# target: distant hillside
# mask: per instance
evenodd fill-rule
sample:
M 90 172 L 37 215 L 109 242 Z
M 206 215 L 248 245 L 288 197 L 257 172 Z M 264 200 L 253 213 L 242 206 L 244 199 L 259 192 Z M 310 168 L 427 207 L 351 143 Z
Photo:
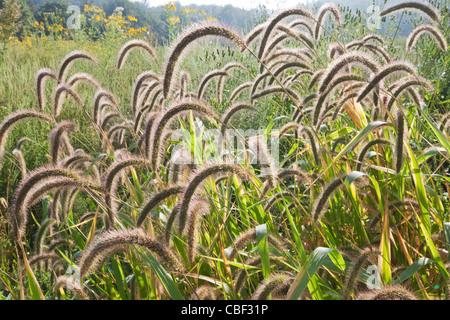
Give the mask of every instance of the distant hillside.
M 138 22 L 140 26 L 149 27 L 157 39 L 162 42 L 167 41 L 169 34 L 169 25 L 167 21 L 167 17 L 163 6 L 155 7 L 149 7 L 145 5 L 145 1 L 113 0 L 63 0 L 58 2 L 62 2 L 67 4 L 83 6 L 85 4 L 94 4 L 103 9 L 107 15 L 111 15 L 115 8 L 120 6 L 124 8 L 124 15 L 132 15 L 138 18 Z M 251 10 L 246 10 L 227 5 L 223 6 L 217 5 L 189 5 L 189 9 L 198 11 L 203 10 L 208 17 L 212 17 L 241 32 L 245 33 L 255 25 L 265 20 L 271 13 L 263 7 Z M 304 5 L 314 11 L 326 2 L 333 2 L 343 7 L 343 15 L 350 10 L 360 16 L 363 23 L 371 15 L 367 9 L 373 4 L 377 5 L 382 8 L 386 8 L 394 4 L 399 2 L 399 0 L 310 0 Z M 395 32 L 401 36 L 407 36 L 418 21 L 420 17 L 416 14 L 411 15 L 407 14 L 395 20 L 395 31 L 392 30 L 392 25 L 382 24 L 383 28 L 377 31 L 384 34 Z M 181 11 L 184 7 L 178 2 L 174 2 L 177 10 L 169 13 L 180 18 L 180 24 L 185 25 L 196 22 L 206 17 L 198 14 L 185 14 Z M 36 12 L 41 5 L 51 2 L 53 0 L 19 0 L 19 1 L 32 3 Z
M 165 39 L 168 35 L 168 25 L 163 6 L 155 7 L 147 7 L 144 3 L 139 1 L 117 0 L 64 0 L 56 2 L 61 2 L 82 7 L 86 4 L 94 4 L 103 9 L 107 15 L 110 15 L 116 7 L 124 7 L 124 15 L 132 15 L 138 18 L 139 23 L 143 26 L 150 26 L 153 31 L 159 34 L 161 39 Z M 228 5 L 224 6 L 214 5 L 190 5 L 189 9 L 206 12 L 206 16 L 215 18 L 220 21 L 239 31 L 244 32 L 250 30 L 253 26 L 261 21 L 262 17 L 267 16 L 267 13 L 259 9 L 251 10 L 246 10 Z M 180 12 L 184 7 L 178 2 L 174 2 L 178 11 L 170 12 L 181 19 L 181 23 L 193 23 L 205 18 L 205 16 L 194 14 L 187 15 Z M 52 0 L 32 0 L 36 11 L 41 5 L 54 1 Z

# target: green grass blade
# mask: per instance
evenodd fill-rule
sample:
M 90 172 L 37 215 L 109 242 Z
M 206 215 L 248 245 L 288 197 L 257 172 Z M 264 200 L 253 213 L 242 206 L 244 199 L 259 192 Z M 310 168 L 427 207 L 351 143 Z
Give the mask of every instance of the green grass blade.
M 167 291 L 170 297 L 174 300 L 184 300 L 184 298 L 171 277 L 166 271 L 152 254 L 148 252 L 145 253 L 139 252 L 141 256 L 144 260 L 150 267 L 155 274 L 161 282 L 164 287 Z
M 421 208 L 422 214 L 417 213 L 419 226 L 421 230 L 427 246 L 433 258 L 444 277 L 446 281 L 449 275 L 431 237 L 431 224 L 430 220 L 428 203 L 422 175 L 416 159 L 409 145 L 406 146 L 406 147 L 410 160 L 412 180 L 414 181 L 417 197 Z
M 443 132 L 439 130 L 433 122 L 425 113 L 421 108 L 417 108 L 423 117 L 429 125 L 432 131 L 443 148 L 450 154 L 450 141 Z
M 445 236 L 447 247 L 447 251 L 450 251 L 450 222 L 444 222 L 444 230 Z M 450 253 L 447 257 L 447 261 L 450 261 Z
M 432 260 L 424 257 L 422 258 L 421 258 L 416 261 L 404 271 L 400 274 L 398 278 L 393 282 L 395 283 L 401 283 L 405 281 L 412 276 L 420 269 L 426 265 L 435 262 Z
M 270 264 L 268 251 L 267 230 L 267 226 L 268 225 L 264 224 L 262 225 L 256 226 L 256 232 L 258 247 L 261 259 L 264 278 L 268 278 L 270 275 Z
M 287 300 L 298 300 L 311 279 L 318 269 L 320 267 L 323 265 L 325 258 L 335 249 L 326 248 L 322 247 L 318 247 L 313 251 L 304 265 L 303 265 L 293 283 L 287 295 Z
M 392 124 L 385 122 L 380 121 L 377 121 L 370 123 L 362 130 L 340 151 L 338 155 L 335 156 L 333 160 L 329 165 L 327 169 L 323 171 L 325 172 L 328 171 L 342 156 L 348 152 L 364 139 L 369 133 L 384 126 L 392 125 Z

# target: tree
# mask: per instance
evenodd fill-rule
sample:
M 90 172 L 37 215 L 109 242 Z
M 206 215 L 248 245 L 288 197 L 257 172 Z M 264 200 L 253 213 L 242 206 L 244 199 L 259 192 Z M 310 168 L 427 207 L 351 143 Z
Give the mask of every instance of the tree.
M 15 35 L 19 31 L 21 14 L 20 7 L 16 0 L 2 0 L 2 9 L 0 9 L 0 39 L 3 44 L 2 48 L 5 46 L 6 42 L 10 37 Z

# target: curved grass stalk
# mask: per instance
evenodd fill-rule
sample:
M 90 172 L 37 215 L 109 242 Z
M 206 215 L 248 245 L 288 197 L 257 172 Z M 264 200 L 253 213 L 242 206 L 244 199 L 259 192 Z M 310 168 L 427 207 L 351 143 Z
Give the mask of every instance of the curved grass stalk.
M 383 17 L 399 11 L 404 11 L 406 10 L 418 12 L 426 16 L 433 21 L 439 23 L 441 20 L 441 15 L 438 9 L 436 9 L 433 5 L 428 2 L 416 1 L 406 1 L 399 4 L 392 6 L 385 10 L 380 13 L 380 17 Z
M 407 39 L 406 44 L 406 50 L 409 51 L 415 46 L 418 40 L 422 35 L 427 34 L 431 36 L 436 42 L 439 48 L 443 51 L 447 51 L 448 47 L 447 41 L 445 37 L 440 30 L 433 26 L 428 24 L 422 24 L 415 28 L 410 34 Z
M 106 258 L 113 253 L 123 252 L 128 251 L 130 245 L 137 245 L 147 249 L 158 256 L 161 262 L 163 262 L 169 270 L 181 272 L 185 269 L 181 260 L 172 248 L 153 238 L 141 229 L 135 229 L 131 230 L 113 230 L 104 232 L 94 239 L 94 240 L 82 254 L 79 264 L 80 272 L 80 279 L 83 279 L 101 265 Z
M 166 242 L 170 240 L 172 226 L 176 217 L 179 216 L 179 233 L 182 234 L 186 226 L 186 221 L 191 207 L 192 199 L 198 188 L 203 184 L 204 180 L 213 175 L 216 175 L 222 173 L 236 174 L 242 178 L 249 180 L 250 174 L 246 169 L 239 165 L 223 163 L 223 164 L 204 165 L 199 171 L 194 173 L 181 196 L 179 202 L 172 212 L 166 225 Z
M 117 67 L 120 70 L 123 66 L 130 53 L 132 49 L 139 48 L 143 49 L 156 61 L 157 61 L 157 57 L 155 53 L 153 48 L 145 41 L 143 40 L 136 39 L 128 41 L 124 44 L 119 52 L 118 56 Z
M 60 83 L 62 83 L 66 82 L 66 79 L 69 69 L 73 64 L 76 60 L 82 59 L 90 61 L 96 64 L 98 64 L 98 63 L 97 59 L 87 52 L 76 50 L 78 51 L 73 51 L 66 55 L 62 60 L 59 66 L 58 70 L 57 77 Z
M 46 81 L 50 78 L 55 80 L 58 81 L 58 79 L 56 75 L 51 69 L 47 68 L 44 68 L 37 71 L 35 78 L 35 84 L 36 92 L 38 103 L 39 110 L 43 111 L 45 109 L 46 105 L 45 95 Z
M 24 121 L 28 119 L 32 119 L 43 120 L 52 123 L 53 119 L 46 114 L 39 111 L 31 110 L 19 110 L 7 116 L 1 121 L 0 126 L 0 170 L 2 166 L 5 154 L 6 142 L 10 133 L 13 128 Z
M 316 16 L 316 23 L 314 33 L 314 37 L 317 42 L 320 39 L 321 33 L 324 28 L 324 22 L 327 16 L 332 15 L 334 19 L 336 24 L 339 26 L 341 25 L 341 19 L 342 21 L 341 13 L 337 5 L 330 3 L 325 3 L 320 7 L 318 12 Z
M 165 99 L 168 99 L 172 88 L 172 83 L 173 75 L 176 73 L 186 49 L 192 42 L 206 36 L 211 36 L 222 37 L 237 43 L 240 47 L 246 48 L 244 41 L 234 32 L 227 28 L 215 23 L 199 23 L 187 29 L 180 35 L 170 51 L 165 68 L 163 82 L 163 95 Z

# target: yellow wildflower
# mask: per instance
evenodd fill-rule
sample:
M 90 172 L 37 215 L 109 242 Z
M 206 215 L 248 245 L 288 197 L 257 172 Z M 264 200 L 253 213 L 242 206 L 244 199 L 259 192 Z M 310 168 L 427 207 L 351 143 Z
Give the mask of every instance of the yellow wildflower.
M 170 9 L 175 11 L 176 9 L 176 7 L 173 1 L 169 2 L 165 7 L 165 8 Z
M 173 25 L 177 23 L 181 21 L 180 20 L 179 17 L 171 17 L 169 18 L 169 22 L 172 26 Z

